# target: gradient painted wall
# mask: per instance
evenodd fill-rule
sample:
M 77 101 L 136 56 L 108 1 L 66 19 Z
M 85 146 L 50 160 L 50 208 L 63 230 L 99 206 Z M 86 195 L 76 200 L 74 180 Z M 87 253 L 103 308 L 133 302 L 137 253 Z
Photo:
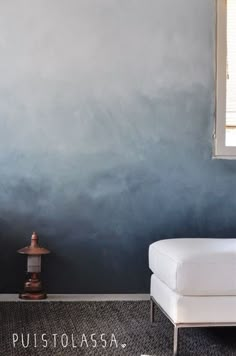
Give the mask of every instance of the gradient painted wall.
M 174 237 L 236 237 L 236 190 L 236 161 L 212 160 L 212 134 L 214 118 L 214 52 L 215 0 L 72 0 L 4 1 L 0 2 L 0 282 L 0 292 L 17 292 L 22 285 L 26 263 L 23 256 L 17 255 L 16 250 L 28 244 L 32 230 L 39 232 L 42 244 L 52 250 L 52 254 L 44 258 L 44 277 L 49 293 L 100 293 L 149 292 L 149 275 L 147 254 L 149 244 L 155 240 Z

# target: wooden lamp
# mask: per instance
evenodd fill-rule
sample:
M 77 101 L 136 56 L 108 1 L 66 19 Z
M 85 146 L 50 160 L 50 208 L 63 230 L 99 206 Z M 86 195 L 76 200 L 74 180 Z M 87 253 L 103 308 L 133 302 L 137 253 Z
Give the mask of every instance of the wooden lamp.
M 27 278 L 24 284 L 24 291 L 19 294 L 19 298 L 23 299 L 34 300 L 46 299 L 48 297 L 43 289 L 42 284 L 40 277 L 41 269 L 41 256 L 50 253 L 50 251 L 38 245 L 38 235 L 34 232 L 31 238 L 31 242 L 30 246 L 25 247 L 17 251 L 18 253 L 27 255 Z

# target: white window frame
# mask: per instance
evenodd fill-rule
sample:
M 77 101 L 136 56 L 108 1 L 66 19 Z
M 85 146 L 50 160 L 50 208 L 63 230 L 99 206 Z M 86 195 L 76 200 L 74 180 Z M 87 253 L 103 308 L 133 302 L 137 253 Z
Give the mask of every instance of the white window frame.
M 217 0 L 216 42 L 216 116 L 214 138 L 214 153 L 213 158 L 236 159 L 236 147 L 230 146 L 225 146 L 226 130 L 226 87 L 227 65 L 227 43 L 226 39 L 227 33 L 227 0 Z

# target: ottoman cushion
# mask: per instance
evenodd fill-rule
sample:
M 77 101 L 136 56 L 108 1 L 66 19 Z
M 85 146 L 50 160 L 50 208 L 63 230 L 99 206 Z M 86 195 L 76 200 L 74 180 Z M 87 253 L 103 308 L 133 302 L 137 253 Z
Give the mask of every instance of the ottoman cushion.
M 195 296 L 200 295 L 204 296 L 209 295 L 226 295 L 236 295 L 236 239 L 229 239 L 189 238 L 187 239 L 171 239 L 158 241 L 150 245 L 149 250 L 149 266 L 153 273 L 165 284 L 174 291 L 182 295 Z
M 156 277 L 153 273 L 151 280 L 151 295 L 154 299 L 170 318 L 176 323 L 234 323 L 235 326 L 236 314 L 236 300 L 235 296 L 187 296 L 181 295 L 173 291 Z

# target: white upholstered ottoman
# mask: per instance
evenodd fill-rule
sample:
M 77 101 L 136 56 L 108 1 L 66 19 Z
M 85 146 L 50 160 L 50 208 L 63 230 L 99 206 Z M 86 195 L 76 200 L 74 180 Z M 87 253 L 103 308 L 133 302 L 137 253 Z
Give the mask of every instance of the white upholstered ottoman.
M 177 239 L 161 240 L 150 245 L 149 250 L 149 267 L 153 273 L 151 277 L 151 322 L 153 322 L 155 303 L 164 312 L 174 325 L 174 355 L 178 354 L 178 330 L 180 327 L 229 326 L 236 326 L 236 239 L 211 239 L 187 238 L 185 239 Z

